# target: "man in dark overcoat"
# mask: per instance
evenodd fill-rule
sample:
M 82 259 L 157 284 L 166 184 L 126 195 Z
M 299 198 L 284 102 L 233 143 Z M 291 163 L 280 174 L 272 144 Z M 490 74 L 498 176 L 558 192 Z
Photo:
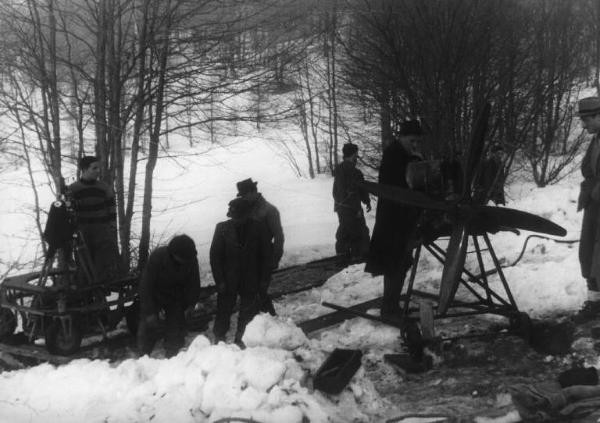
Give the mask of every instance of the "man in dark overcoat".
M 177 235 L 170 240 L 167 246 L 160 246 L 152 251 L 144 268 L 139 285 L 140 311 L 140 321 L 137 334 L 138 348 L 140 354 L 150 354 L 156 342 L 159 338 L 158 329 L 158 318 L 160 312 L 164 313 L 166 326 L 164 343 L 165 347 L 165 356 L 170 357 L 176 355 L 184 345 L 186 332 L 186 316 L 194 307 L 199 300 L 200 292 L 200 280 L 197 253 L 194 241 L 188 235 Z
M 251 205 L 250 212 L 250 218 L 263 223 L 267 226 L 271 258 L 270 263 L 271 271 L 277 269 L 283 254 L 284 244 L 285 239 L 279 211 L 274 205 L 267 201 L 257 188 L 257 182 L 250 178 L 237 182 L 238 197 L 245 199 Z M 276 312 L 272 301 L 268 293 L 271 277 L 271 272 L 269 272 L 267 281 L 261 285 L 260 299 L 261 297 L 260 311 L 276 315 Z
M 363 258 L 369 250 L 369 230 L 366 224 L 361 202 L 365 204 L 367 213 L 371 210 L 370 198 L 368 192 L 358 184 L 364 180 L 362 172 L 356 168 L 358 157 L 358 147 L 354 144 L 347 143 L 342 147 L 343 161 L 334 168 L 334 179 L 332 193 L 334 200 L 334 210 L 338 216 L 339 225 L 336 234 L 336 242 L 335 246 L 336 254 L 344 254 L 356 258 Z
M 420 212 L 418 208 L 405 205 L 380 197 L 377 204 L 376 217 L 367 260 L 365 270 L 374 276 L 383 275 L 384 289 L 380 311 L 382 317 L 391 318 L 399 317 L 400 312 L 399 302 L 406 274 L 413 262 L 412 252 L 415 242 L 416 228 Z M 406 174 L 407 167 L 410 162 L 421 160 L 418 152 L 423 133 L 419 120 L 410 120 L 402 123 L 400 131 L 396 139 L 389 144 L 384 150 L 379 170 L 378 183 L 409 189 Z
M 600 180 L 600 97 L 589 97 L 579 100 L 578 105 L 578 114 L 585 129 L 593 136 L 581 164 L 581 171 L 584 179 L 581 184 L 577 207 L 578 211 L 583 210 L 583 215 L 579 247 L 579 258 L 582 276 L 586 279 L 590 299 L 596 301 L 600 299 L 598 294 L 600 278 Z
M 261 286 L 268 281 L 268 276 L 271 270 L 272 258 L 269 241 L 269 233 L 264 222 L 250 218 L 251 204 L 242 198 L 236 198 L 229 203 L 228 220 L 217 224 L 210 249 L 210 264 L 217 291 L 217 310 L 213 327 L 216 342 L 225 341 L 226 335 L 230 327 L 230 319 L 239 295 L 240 298 L 239 315 L 234 340 L 238 345 L 242 345 L 242 337 L 246 326 L 259 311 Z

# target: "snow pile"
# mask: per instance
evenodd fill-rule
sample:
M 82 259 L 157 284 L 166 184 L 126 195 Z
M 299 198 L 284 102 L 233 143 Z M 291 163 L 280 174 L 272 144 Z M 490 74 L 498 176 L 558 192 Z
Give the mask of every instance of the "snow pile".
M 254 347 L 261 346 L 271 348 L 279 348 L 291 351 L 296 349 L 306 344 L 308 341 L 303 331 L 293 324 L 292 320 L 273 317 L 265 313 L 261 313 L 254 318 L 246 327 L 242 340 L 247 347 Z
M 66 366 L 56 367 L 46 364 L 27 370 L 5 372 L 0 375 L 0 396 L 4 405 L 0 408 L 0 421 L 13 422 L 138 422 L 142 421 L 163 422 L 195 422 L 212 421 L 231 416 L 250 418 L 260 422 L 328 422 L 326 413 L 301 383 L 305 373 L 289 351 L 260 347 L 241 350 L 236 346 L 224 344 L 212 345 L 206 337 L 198 336 L 187 350 L 168 360 L 157 360 L 146 356 L 136 360 L 127 360 L 113 368 L 107 361 L 77 360 Z

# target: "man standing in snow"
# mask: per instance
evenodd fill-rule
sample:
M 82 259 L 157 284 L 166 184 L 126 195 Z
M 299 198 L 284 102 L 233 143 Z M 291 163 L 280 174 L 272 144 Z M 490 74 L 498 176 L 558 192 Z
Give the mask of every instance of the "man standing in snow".
M 358 184 L 364 180 L 362 172 L 356 168 L 358 156 L 358 148 L 355 144 L 347 143 L 342 147 L 343 161 L 335 167 L 333 187 L 334 209 L 338 216 L 339 225 L 336 234 L 336 242 L 335 246 L 336 254 L 342 254 L 357 258 L 365 257 L 369 249 L 369 230 L 366 224 L 361 204 L 365 203 L 367 212 L 371 211 L 370 197 L 367 191 Z
M 276 315 L 272 300 L 268 294 L 268 290 L 271 279 L 271 271 L 277 269 L 283 253 L 284 243 L 284 235 L 281 223 L 280 214 L 277 208 L 266 200 L 257 190 L 257 183 L 250 178 L 241 181 L 237 183 L 238 197 L 245 199 L 251 205 L 250 214 L 250 218 L 264 223 L 268 230 L 270 249 L 271 253 L 270 266 L 271 270 L 267 275 L 267 280 L 261 284 L 260 301 L 260 311 Z
M 374 276 L 383 275 L 384 291 L 380 311 L 381 317 L 393 319 L 400 317 L 400 309 L 399 302 L 406 274 L 413 262 L 412 253 L 415 241 L 417 223 L 420 213 L 419 209 L 414 207 L 405 205 L 379 197 L 377 206 L 375 223 L 365 270 Z M 384 150 L 379 171 L 378 183 L 408 189 L 406 170 L 410 162 L 421 160 L 419 152 L 423 132 L 419 120 L 409 120 L 403 122 L 397 138 Z
M 188 236 L 184 234 L 172 237 L 167 246 L 160 246 L 153 250 L 143 271 L 139 286 L 140 310 L 140 320 L 137 336 L 139 354 L 150 354 L 159 337 L 158 330 L 158 313 L 164 313 L 166 326 L 164 344 L 166 357 L 173 357 L 184 346 L 186 331 L 186 315 L 191 312 L 199 299 L 200 293 L 200 284 L 199 267 L 195 242 Z
M 505 178 L 504 165 L 504 148 L 499 144 L 494 144 L 491 148 L 489 154 L 483 162 L 481 169 L 481 173 L 477 182 L 474 197 L 476 202 L 483 203 L 490 199 L 495 205 L 506 205 L 504 189 Z
M 586 279 L 588 288 L 588 301 L 600 301 L 600 238 L 599 234 L 600 226 L 599 222 L 600 214 L 600 97 L 589 97 L 579 100 L 578 105 L 578 113 L 584 129 L 593 136 L 581 164 L 581 171 L 584 179 L 581 185 L 577 207 L 578 211 L 583 210 L 583 215 L 579 247 L 579 258 L 582 276 Z
M 231 219 L 217 224 L 210 249 L 210 264 L 217 291 L 217 310 L 213 327 L 216 342 L 224 341 L 230 326 L 230 318 L 239 295 L 240 301 L 237 329 L 234 340 L 238 345 L 242 345 L 242 337 L 246 326 L 260 310 L 261 297 L 260 293 L 266 290 L 265 284 L 268 283 L 270 272 L 272 268 L 272 250 L 269 240 L 270 233 L 264 222 L 251 217 L 252 205 L 249 201 L 242 198 L 236 198 L 229 203 L 229 209 L 227 215 Z
M 100 167 L 99 160 L 93 156 L 86 156 L 80 159 L 79 166 L 81 174 L 80 179 L 69 186 L 77 219 L 77 226 L 83 236 L 84 241 L 90 253 L 98 283 L 109 281 L 118 275 L 119 259 L 117 242 L 116 205 L 114 193 L 110 186 L 98 179 L 100 175 Z

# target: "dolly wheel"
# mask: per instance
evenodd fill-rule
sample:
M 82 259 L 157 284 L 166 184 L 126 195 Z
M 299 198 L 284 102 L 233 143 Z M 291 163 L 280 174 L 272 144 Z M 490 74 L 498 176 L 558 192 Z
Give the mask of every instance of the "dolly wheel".
M 68 355 L 72 354 L 79 350 L 82 339 L 82 332 L 81 327 L 77 320 L 71 316 L 65 316 L 60 318 L 55 318 L 46 329 L 45 337 L 46 347 L 49 352 L 53 354 Z
M 510 330 L 527 341 L 529 341 L 531 337 L 532 333 L 532 324 L 531 319 L 527 313 L 523 312 L 517 312 L 510 315 L 509 320 Z
M 17 324 L 17 319 L 14 313 L 9 309 L 4 308 L 0 310 L 0 340 L 5 338 L 13 334 L 16 328 Z

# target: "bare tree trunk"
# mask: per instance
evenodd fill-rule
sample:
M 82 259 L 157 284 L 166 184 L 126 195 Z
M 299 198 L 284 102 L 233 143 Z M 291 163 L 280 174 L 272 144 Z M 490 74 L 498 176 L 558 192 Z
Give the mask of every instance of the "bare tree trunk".
M 39 47 L 39 52 L 36 58 L 40 74 L 40 88 L 43 107 L 42 114 L 42 121 L 37 123 L 41 126 L 41 135 L 45 143 L 45 151 L 44 158 L 51 175 L 57 193 L 59 192 L 62 178 L 61 169 L 60 113 L 58 107 L 58 99 L 56 63 L 56 24 L 53 6 L 53 0 L 48 0 L 47 7 L 50 33 L 46 36 L 42 31 L 47 27 L 42 22 L 36 2 L 29 0 L 28 5 Z M 50 70 L 46 68 L 48 60 L 50 64 Z
M 336 68 L 336 43 L 337 21 L 337 0 L 334 0 L 332 19 L 332 32 L 330 48 L 331 46 L 331 96 L 332 118 L 332 123 L 333 143 L 332 148 L 334 152 L 334 164 L 333 169 L 338 163 L 338 158 L 337 151 L 339 150 L 338 141 L 338 117 L 337 94 L 337 86 L 336 79 L 337 81 Z
M 308 122 L 306 112 L 306 103 L 301 99 L 298 103 L 299 121 L 303 138 L 305 142 L 306 151 L 309 170 L 309 175 L 311 179 L 315 179 L 315 174 L 312 157 L 311 147 L 308 132 Z
M 107 60 L 106 46 L 107 42 L 106 35 L 110 30 L 107 15 L 107 1 L 101 1 L 98 5 L 98 27 L 96 43 L 96 65 L 94 83 L 95 128 L 96 132 L 96 153 L 101 163 L 102 177 L 104 177 L 107 167 L 107 158 L 108 154 L 106 146 L 107 142 L 106 113 L 106 89 L 105 85 L 106 73 L 106 58 Z
M 159 141 L 162 123 L 163 105 L 163 100 L 165 85 L 167 61 L 169 46 L 169 42 L 168 31 L 164 35 L 165 39 L 160 51 L 158 74 L 159 81 L 158 81 L 155 99 L 155 111 L 154 122 L 150 136 L 148 158 L 146 166 L 142 212 L 142 228 L 139 246 L 139 258 L 138 265 L 140 269 L 144 266 L 149 256 L 150 236 L 150 225 L 152 208 L 153 174 L 156 165 L 158 153 Z
M 37 188 L 37 184 L 33 176 L 32 160 L 29 151 L 29 147 L 26 140 L 27 140 L 24 130 L 25 125 L 21 118 L 18 108 L 15 108 L 13 112 L 19 127 L 21 138 L 21 144 L 22 146 L 29 179 L 34 197 L 34 202 L 35 222 L 40 240 L 43 240 L 43 230 L 41 222 L 41 219 L 39 195 Z M 45 256 L 47 251 L 47 247 L 45 242 L 42 242 L 42 249 Z
M 317 174 L 321 173 L 319 153 L 318 136 L 318 120 L 315 113 L 314 97 L 313 97 L 311 77 L 309 70 L 309 64 L 308 59 L 305 62 L 305 75 L 307 95 L 307 100 L 309 108 L 309 118 L 307 119 L 307 123 L 310 127 L 310 131 L 314 147 L 314 161 L 316 169 Z
M 136 92 L 137 102 L 135 103 L 134 120 L 131 147 L 127 203 L 118 205 L 119 220 L 120 222 L 119 230 L 120 236 L 122 269 L 129 269 L 131 265 L 131 228 L 135 199 L 138 163 L 138 159 L 140 148 L 140 141 L 144 118 L 144 112 L 147 102 L 146 84 L 147 66 L 148 10 L 147 1 L 142 7 L 143 15 L 140 28 L 137 35 L 138 40 L 137 43 L 138 47 Z

